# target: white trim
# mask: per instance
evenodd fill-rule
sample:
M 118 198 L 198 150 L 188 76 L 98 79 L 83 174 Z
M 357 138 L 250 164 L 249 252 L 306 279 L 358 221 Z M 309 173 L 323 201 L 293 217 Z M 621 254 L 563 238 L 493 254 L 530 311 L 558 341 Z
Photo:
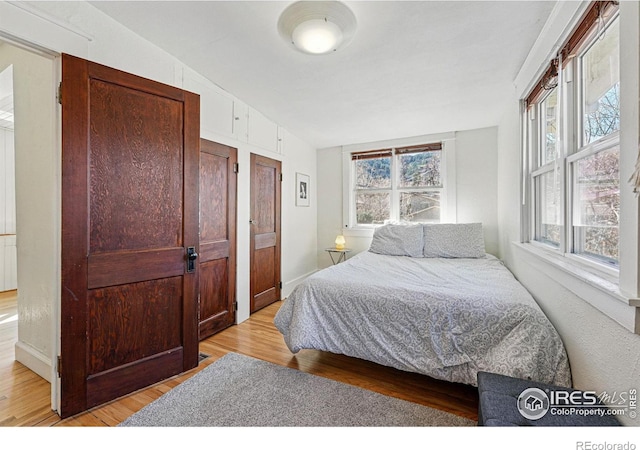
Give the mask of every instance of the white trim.
M 375 230 L 375 227 L 372 226 L 368 227 L 361 226 L 357 228 L 347 228 L 343 231 L 343 235 L 347 237 L 372 237 Z
M 640 334 L 640 299 L 627 297 L 621 292 L 617 283 L 609 279 L 582 268 L 562 256 L 544 249 L 537 245 L 525 243 L 511 242 L 514 247 L 521 250 L 526 259 L 532 266 L 594 307 L 633 333 Z
M 615 131 L 610 134 L 584 146 L 579 148 L 573 153 L 567 156 L 566 159 L 569 164 L 584 158 L 589 157 L 601 152 L 620 145 L 620 131 Z
M 34 372 L 50 383 L 52 382 L 53 372 L 54 371 L 51 360 L 47 358 L 35 349 L 22 343 L 19 340 L 15 345 L 15 360 L 21 363 Z
M 19 2 L 12 2 L 0 1 L 0 37 L 31 51 L 35 51 L 52 56 L 58 53 L 67 53 L 83 58 L 88 58 L 90 37 L 69 24 L 54 18 L 50 15 L 30 5 L 23 4 Z
M 39 19 L 43 19 L 52 24 L 69 31 L 89 41 L 93 41 L 94 37 L 79 28 L 48 13 L 39 9 L 33 5 L 22 2 L 11 2 L 10 5 L 21 9 Z
M 288 281 L 284 283 L 282 291 L 281 296 L 284 299 L 289 296 L 295 287 L 301 283 L 310 276 L 317 272 L 319 270 L 314 270 L 307 273 L 292 280 Z
M 441 223 L 457 223 L 457 198 L 456 157 L 456 143 L 455 139 L 443 141 L 444 161 L 444 171 L 445 175 L 444 184 L 444 196 L 441 197 Z
M 619 228 L 620 244 L 619 260 L 620 270 L 620 288 L 633 296 L 638 296 L 640 292 L 640 238 L 639 234 L 640 224 L 640 209 L 639 198 L 634 194 L 633 189 L 628 180 L 633 172 L 638 153 L 638 142 L 640 142 L 640 115 L 638 107 L 638 99 L 640 95 L 640 51 L 640 3 L 623 1 L 620 5 L 620 60 L 625 62 L 620 67 L 621 98 L 620 137 L 620 181 L 621 185 L 620 204 L 621 215 Z
M 342 225 L 344 231 L 343 234 L 348 231 L 351 230 L 350 225 L 352 222 L 350 215 L 354 208 L 351 203 L 352 199 L 351 193 L 352 187 L 352 176 L 351 174 L 352 168 L 350 152 L 346 151 L 344 146 L 342 149 L 342 175 L 343 187 L 342 191 L 343 197 L 342 206 L 343 204 Z

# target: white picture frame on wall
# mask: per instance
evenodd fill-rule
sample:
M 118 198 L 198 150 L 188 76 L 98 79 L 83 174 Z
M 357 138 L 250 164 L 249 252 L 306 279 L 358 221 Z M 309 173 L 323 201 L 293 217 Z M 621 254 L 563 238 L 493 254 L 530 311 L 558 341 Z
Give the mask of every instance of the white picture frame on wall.
M 296 206 L 308 207 L 310 204 L 310 176 L 300 173 L 296 173 Z

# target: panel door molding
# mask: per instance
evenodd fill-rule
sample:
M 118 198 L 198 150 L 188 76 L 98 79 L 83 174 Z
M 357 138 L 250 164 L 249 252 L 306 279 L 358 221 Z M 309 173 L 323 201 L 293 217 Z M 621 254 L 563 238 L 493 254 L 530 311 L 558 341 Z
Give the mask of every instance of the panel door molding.
M 281 179 L 282 170 L 280 161 L 251 153 L 251 208 L 250 231 L 250 288 L 251 292 L 250 311 L 252 313 L 276 301 L 281 299 Z
M 237 194 L 237 149 L 201 138 L 200 169 L 200 244 L 199 335 L 201 340 L 235 324 L 236 268 L 236 216 Z

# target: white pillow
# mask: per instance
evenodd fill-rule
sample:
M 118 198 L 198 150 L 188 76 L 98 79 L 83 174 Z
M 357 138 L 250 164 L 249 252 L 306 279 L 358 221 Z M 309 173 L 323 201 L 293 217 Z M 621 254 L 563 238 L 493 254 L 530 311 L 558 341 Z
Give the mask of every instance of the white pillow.
M 380 254 L 398 256 L 423 257 L 423 229 L 422 224 L 403 225 L 387 224 L 375 229 L 373 237 L 369 251 Z
M 449 258 L 480 258 L 485 257 L 486 253 L 482 227 L 482 223 L 466 223 L 462 224 L 424 224 L 424 257 L 430 258 L 434 257 Z

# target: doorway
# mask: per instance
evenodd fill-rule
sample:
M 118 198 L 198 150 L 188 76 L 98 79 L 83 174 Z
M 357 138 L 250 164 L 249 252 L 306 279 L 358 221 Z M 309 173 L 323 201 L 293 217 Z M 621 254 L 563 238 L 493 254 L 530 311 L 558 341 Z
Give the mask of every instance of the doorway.
M 0 293 L 17 290 L 16 222 L 15 195 L 15 168 L 14 125 L 13 64 L 6 67 L 0 66 Z
M 17 295 L 17 313 L 20 328 L 19 339 L 15 345 L 15 359 L 51 384 L 51 402 L 53 410 L 57 408 L 56 358 L 60 288 L 59 276 L 60 208 L 59 190 L 60 182 L 60 152 L 58 134 L 56 86 L 57 82 L 58 62 L 55 54 L 0 39 L 0 71 L 12 66 L 13 93 L 13 125 L 15 165 L 15 247 L 17 262 L 15 268 Z

